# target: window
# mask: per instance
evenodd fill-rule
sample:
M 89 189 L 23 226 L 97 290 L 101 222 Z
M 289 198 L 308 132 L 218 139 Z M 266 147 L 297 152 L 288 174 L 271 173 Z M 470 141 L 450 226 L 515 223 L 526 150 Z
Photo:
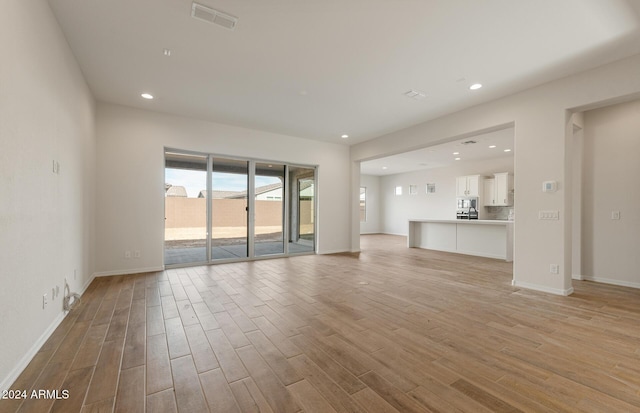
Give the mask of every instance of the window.
M 366 222 L 366 187 L 360 187 L 360 199 L 359 203 L 360 213 L 360 222 Z
M 409 187 L 409 191 L 410 195 L 417 195 L 418 193 L 417 185 L 410 185 Z
M 395 195 L 398 196 L 402 195 L 402 186 L 396 186 L 395 189 Z

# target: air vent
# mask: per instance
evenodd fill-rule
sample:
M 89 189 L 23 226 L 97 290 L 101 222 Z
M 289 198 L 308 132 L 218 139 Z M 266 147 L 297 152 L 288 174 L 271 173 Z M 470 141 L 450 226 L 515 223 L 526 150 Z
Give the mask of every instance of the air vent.
M 210 23 L 218 25 L 230 30 L 234 30 L 236 25 L 238 21 L 238 18 L 208 7 L 202 5 L 194 2 L 192 5 L 192 17 Z
M 405 91 L 404 95 L 410 98 L 418 100 L 421 100 L 426 98 L 426 94 L 423 92 L 415 90 L 410 90 L 406 92 Z
M 467 140 L 469 141 L 464 141 L 460 143 L 463 145 L 475 144 L 478 142 L 473 140 Z

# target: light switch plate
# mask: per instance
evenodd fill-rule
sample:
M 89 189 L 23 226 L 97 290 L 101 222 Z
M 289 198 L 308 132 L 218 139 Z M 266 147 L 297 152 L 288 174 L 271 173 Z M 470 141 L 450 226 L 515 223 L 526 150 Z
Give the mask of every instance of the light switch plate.
M 539 211 L 539 220 L 559 220 L 559 211 L 555 210 L 548 210 L 544 211 Z

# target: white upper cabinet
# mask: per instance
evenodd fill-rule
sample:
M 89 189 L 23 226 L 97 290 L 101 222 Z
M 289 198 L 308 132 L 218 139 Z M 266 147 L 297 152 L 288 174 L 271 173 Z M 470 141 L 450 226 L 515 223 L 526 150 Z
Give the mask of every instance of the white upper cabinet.
M 467 190 L 467 179 L 466 175 L 461 177 L 457 177 L 456 180 L 456 196 L 458 197 L 462 197 L 466 196 Z
M 495 182 L 495 178 L 489 178 L 484 181 L 484 206 L 494 206 L 496 205 Z
M 480 175 L 472 175 L 470 176 L 462 176 L 456 178 L 456 196 L 461 197 L 480 197 L 480 188 L 481 182 Z
M 486 203 L 486 205 L 506 206 L 513 206 L 513 195 L 514 191 L 513 180 L 513 175 L 506 172 L 504 173 L 498 173 L 494 174 L 495 179 L 495 183 L 494 196 L 495 203 L 492 204 Z

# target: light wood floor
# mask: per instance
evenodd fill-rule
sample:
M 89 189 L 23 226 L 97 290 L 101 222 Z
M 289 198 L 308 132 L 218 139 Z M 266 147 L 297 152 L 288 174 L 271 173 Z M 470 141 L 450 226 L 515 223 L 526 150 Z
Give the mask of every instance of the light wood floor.
M 0 412 L 255 412 L 544 412 L 640 412 L 640 290 L 576 281 L 574 296 L 560 297 L 511 287 L 512 266 L 502 261 L 406 248 L 403 236 L 363 236 L 361 254 L 312 256 L 190 268 L 154 273 L 96 279 L 83 297 L 81 306 L 70 313 L 15 383 L 13 389 L 68 389 L 68 400 L 0 401 Z

